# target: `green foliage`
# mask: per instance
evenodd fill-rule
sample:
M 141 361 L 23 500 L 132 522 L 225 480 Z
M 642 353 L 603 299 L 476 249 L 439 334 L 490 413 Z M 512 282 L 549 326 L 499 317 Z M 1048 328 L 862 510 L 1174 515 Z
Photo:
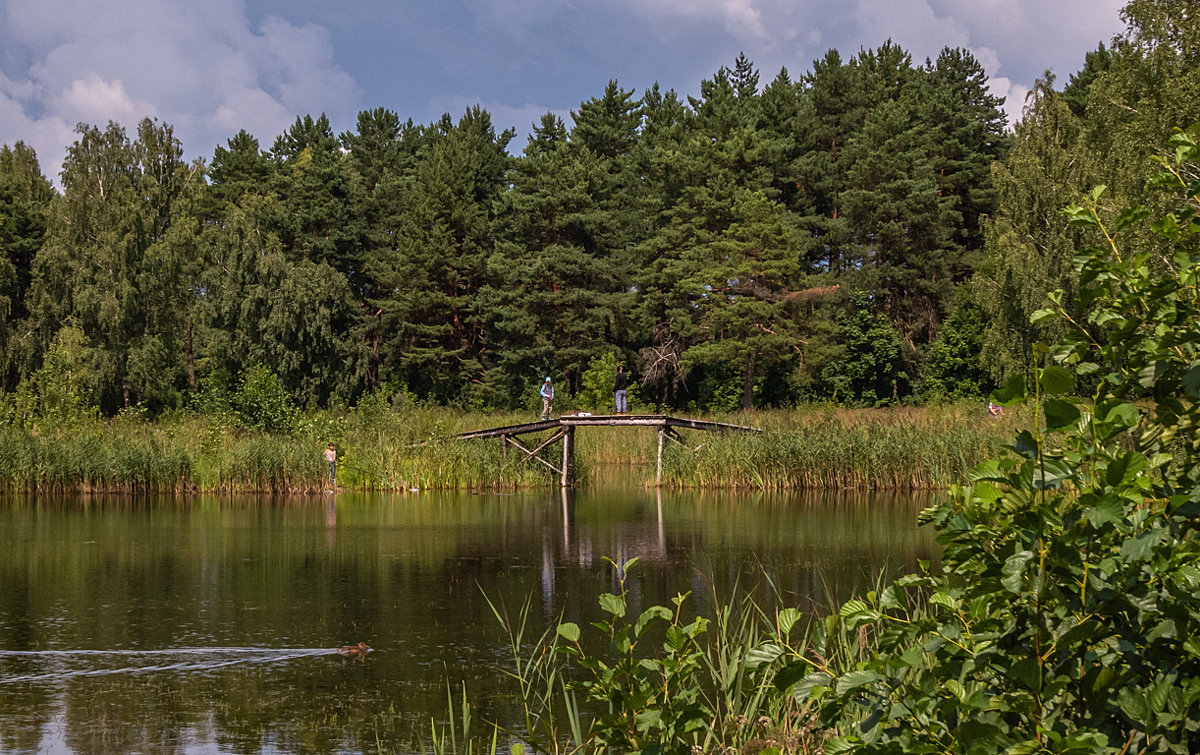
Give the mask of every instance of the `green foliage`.
M 295 406 L 278 377 L 269 369 L 260 364 L 242 372 L 238 388 L 231 397 L 231 406 L 239 423 L 243 426 L 268 432 L 281 432 L 291 430 L 296 414 Z
M 1062 288 L 1065 302 L 1076 303 L 1077 271 L 1072 263 L 1077 249 L 1084 243 L 1085 229 L 1064 223 L 1059 210 L 1065 202 L 1080 202 L 1094 185 L 1106 184 L 1112 207 L 1140 204 L 1166 210 L 1147 188 L 1147 180 L 1154 171 L 1148 159 L 1178 126 L 1191 124 L 1200 110 L 1200 69 L 1193 54 L 1200 42 L 1200 19 L 1180 0 L 1132 0 L 1120 13 L 1128 28 L 1107 47 L 1089 54 L 1079 74 L 1059 94 L 1051 77 L 1036 83 L 1015 130 L 1013 150 L 992 170 L 998 205 L 987 226 L 987 261 L 977 278 L 977 291 L 989 322 L 983 362 L 999 381 L 1016 372 L 1026 373 L 1033 361 L 1033 344 L 1055 342 L 1067 332 L 1064 321 L 1054 318 L 1031 323 L 1030 316 L 1044 305 L 1047 294 Z M 1129 237 L 1140 248 L 1162 247 L 1164 240 L 1145 227 L 1132 229 Z M 1088 315 L 1082 310 L 1071 315 L 1080 321 Z
M 591 360 L 581 378 L 581 388 L 575 397 L 577 407 L 590 411 L 612 411 L 617 360 L 616 355 L 611 352 L 607 352 Z
M 988 165 L 1004 152 L 1003 118 L 979 64 L 966 50 L 947 50 L 922 67 L 892 41 L 844 60 L 834 50 L 797 81 L 782 69 L 768 84 L 745 54 L 700 83 L 698 97 L 652 88 L 640 97 L 612 81 L 572 112 L 572 127 L 547 112 L 518 158 L 508 150 L 514 131 L 497 132 L 488 113 L 479 107 L 420 126 L 383 107 L 359 113 L 354 130 L 337 136 L 326 116 L 302 115 L 266 149 L 242 129 L 204 161 L 187 164 L 171 126 L 144 119 L 131 134 L 119 125 L 81 126 L 64 164 L 58 196 L 26 146 L 0 149 L 0 388 L 10 391 L 38 369 L 58 331 L 70 321 L 88 338 L 96 401 L 106 416 L 141 403 L 156 417 L 189 403 L 217 374 L 235 376 L 259 363 L 274 372 L 297 405 L 312 409 L 345 405 L 390 381 L 403 382 L 418 400 L 473 410 L 523 407 L 530 375 L 554 374 L 565 394 L 579 391 L 590 361 L 608 352 L 640 356 L 635 370 L 661 406 L 686 406 L 695 401 L 732 408 L 726 383 L 739 389 L 741 408 L 789 405 L 812 398 L 874 402 L 904 397 L 909 384 L 833 385 L 822 378 L 846 345 L 812 291 L 871 290 L 873 307 L 911 347 L 901 353 L 910 364 L 941 328 L 954 287 L 977 267 L 981 220 L 997 202 Z
M 834 395 L 840 399 L 870 406 L 888 403 L 900 392 L 899 382 L 903 379 L 901 359 L 902 346 L 899 335 L 884 316 L 876 310 L 874 296 L 865 292 L 855 292 L 850 295 L 848 309 L 838 314 L 839 341 L 844 345 L 841 360 L 826 367 L 822 377 Z
M 9 408 L 11 424 L 20 427 L 65 430 L 77 429 L 98 415 L 98 409 L 94 400 L 96 377 L 91 365 L 93 354 L 82 331 L 72 324 L 62 328 L 52 342 L 42 365 L 34 375 L 22 382 L 12 396 Z
M 982 367 L 980 357 L 983 347 L 985 324 L 981 310 L 969 296 L 960 296 L 959 305 L 947 320 L 936 338 L 926 350 L 918 378 L 917 395 L 923 400 L 946 398 L 979 398 L 992 386 L 991 380 Z
M 1195 432 L 1200 414 L 1200 222 L 1200 130 L 1199 125 L 1173 138 L 1174 155 L 1151 185 L 1174 191 L 1178 204 L 1150 225 L 1173 252 L 1157 259 L 1128 241 L 1151 212 L 1138 205 L 1112 215 L 1101 208 L 1102 188 L 1066 211 L 1070 223 L 1103 242 L 1082 249 L 1076 261 L 1085 320 L 1079 320 L 1061 291 L 1050 295 L 1051 307 L 1033 314 L 1035 320 L 1062 318 L 1070 333 L 1054 347 L 1040 349 L 1053 363 L 1034 371 L 1031 395 L 1017 378 L 994 395 L 1008 405 L 1031 402 L 1037 423 L 1016 435 L 1010 457 L 980 465 L 948 501 L 922 513 L 942 534 L 942 573 L 905 576 L 866 600 L 844 604 L 841 616 L 876 636 L 879 649 L 853 668 L 806 691 L 805 698 L 822 704 L 822 719 L 839 729 L 827 752 L 1195 752 L 1200 741 L 1200 609 L 1200 555 L 1196 526 L 1200 503 L 1200 443 Z M 928 612 L 913 610 L 928 595 Z
M 560 622 L 531 643 L 528 633 L 529 603 L 514 620 L 492 603 L 493 612 L 508 629 L 515 666 L 511 674 L 518 686 L 524 712 L 523 730 L 511 732 L 534 752 L 632 752 L 674 755 L 717 751 L 799 753 L 819 753 L 823 735 L 812 730 L 812 709 L 794 704 L 794 688 L 818 670 L 826 676 L 844 667 L 865 648 L 856 633 L 836 617 L 810 625 L 796 608 L 782 608 L 772 616 L 749 601 L 717 608 L 713 619 L 689 615 L 694 599 L 679 594 L 669 605 L 652 605 L 636 613 L 627 583 L 637 558 L 619 562 L 605 558 L 617 575 L 618 591 L 597 597 L 606 618 L 583 628 L 573 622 Z
M 605 593 L 599 596 L 599 605 L 611 618 L 594 623 L 607 642 L 608 653 L 603 657 L 590 655 L 580 642 L 580 627 L 570 622 L 558 625 L 557 632 L 566 642 L 557 649 L 583 669 L 582 678 L 572 681 L 567 688 L 581 694 L 584 699 L 608 709 L 593 719 L 585 738 L 606 750 L 625 752 L 686 753 L 701 741 L 714 712 L 701 697 L 700 676 L 704 669 L 701 642 L 710 622 L 701 616 L 686 622 L 681 616 L 686 594 L 673 599 L 674 610 L 661 606 L 651 606 L 634 619 L 627 617 L 628 603 L 623 575 L 618 594 Z M 621 575 L 636 563 L 636 557 L 616 567 Z M 647 652 L 647 646 L 661 643 L 662 654 Z

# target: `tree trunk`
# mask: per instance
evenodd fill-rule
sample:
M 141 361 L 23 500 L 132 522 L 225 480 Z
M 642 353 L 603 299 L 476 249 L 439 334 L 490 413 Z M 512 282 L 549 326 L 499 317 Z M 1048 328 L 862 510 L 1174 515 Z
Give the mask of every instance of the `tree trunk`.
M 380 357 L 380 325 L 378 321 L 377 322 L 372 335 L 372 348 L 370 362 L 368 368 L 368 379 L 370 386 L 373 390 L 378 388 L 378 368 Z
M 753 409 L 753 394 L 755 361 L 754 354 L 750 354 L 747 359 L 744 381 L 743 409 L 748 410 Z
M 196 380 L 193 347 L 193 325 L 189 321 L 187 325 L 185 340 L 187 373 L 189 389 L 194 392 L 197 386 Z

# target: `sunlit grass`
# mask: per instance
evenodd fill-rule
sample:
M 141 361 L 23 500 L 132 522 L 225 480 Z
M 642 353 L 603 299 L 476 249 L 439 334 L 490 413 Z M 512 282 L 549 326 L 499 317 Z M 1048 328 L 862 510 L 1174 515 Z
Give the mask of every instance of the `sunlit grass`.
M 374 406 L 339 413 L 315 412 L 303 415 L 289 434 L 271 434 L 241 429 L 225 417 L 181 414 L 150 422 L 134 417 L 90 421 L 68 430 L 0 427 L 0 489 L 10 491 L 182 492 L 186 491 L 297 492 L 324 490 L 330 485 L 322 451 L 331 441 L 339 452 L 337 486 L 361 490 L 456 489 L 517 489 L 558 483 L 558 475 L 512 448 L 504 455 L 498 439 L 459 441 L 452 437 L 460 432 L 532 421 L 528 413 L 467 413 L 441 408 Z M 981 406 L 868 410 L 813 408 L 742 413 L 704 418 L 762 429 L 761 434 L 678 431 L 682 443 L 668 442 L 664 450 L 663 484 L 676 487 L 744 488 L 766 490 L 861 488 L 895 489 L 940 488 L 964 480 L 967 471 L 984 458 L 995 457 L 1013 419 L 991 420 Z M 654 482 L 658 435 L 653 427 L 590 427 L 576 429 L 575 480 L 582 483 L 601 479 L 611 464 L 636 467 L 648 485 Z M 531 449 L 550 436 L 545 432 L 520 438 Z M 561 461 L 561 445 L 554 443 L 545 454 L 557 466 Z

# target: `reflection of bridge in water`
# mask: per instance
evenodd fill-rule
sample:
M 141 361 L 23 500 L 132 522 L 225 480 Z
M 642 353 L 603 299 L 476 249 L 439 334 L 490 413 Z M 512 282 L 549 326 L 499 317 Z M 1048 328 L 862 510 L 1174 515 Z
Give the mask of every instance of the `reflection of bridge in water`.
M 666 439 L 686 446 L 678 431 L 682 429 L 722 432 L 745 432 L 760 433 L 761 429 L 732 424 L 673 417 L 665 415 L 594 415 L 581 414 L 563 416 L 554 419 L 460 433 L 455 437 L 462 440 L 500 437 L 505 457 L 510 445 L 524 453 L 527 459 L 541 463 L 559 475 L 563 488 L 571 485 L 574 453 L 574 432 L 577 427 L 588 426 L 618 427 L 625 426 L 658 428 L 656 484 L 661 484 L 663 447 Z M 531 449 L 516 438 L 522 435 L 541 432 L 552 429 L 550 436 Z M 560 441 L 562 446 L 561 461 L 556 465 L 557 458 L 549 459 L 542 455 Z
M 654 489 L 656 525 L 653 536 L 633 537 L 621 535 L 616 538 L 614 550 L 605 549 L 602 542 L 599 549 L 585 526 L 582 531 L 576 527 L 575 502 L 576 491 L 564 487 L 546 499 L 546 505 L 556 505 L 555 498 L 561 496 L 561 538 L 556 555 L 553 531 L 548 526 L 542 532 L 542 559 L 540 579 L 544 605 L 553 605 L 556 588 L 556 568 L 570 564 L 582 569 L 591 569 L 601 560 L 611 561 L 614 568 L 613 581 L 624 580 L 626 567 L 632 559 L 654 562 L 666 562 L 668 555 L 663 506 L 663 495 L 661 487 Z

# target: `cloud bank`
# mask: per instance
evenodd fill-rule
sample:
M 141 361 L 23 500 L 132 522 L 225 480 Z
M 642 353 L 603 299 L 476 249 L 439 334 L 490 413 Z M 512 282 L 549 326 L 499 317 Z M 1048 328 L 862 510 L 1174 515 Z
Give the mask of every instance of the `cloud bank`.
M 143 116 L 172 124 L 187 150 L 205 154 L 244 127 L 267 145 L 300 114 L 326 112 L 338 120 L 349 120 L 356 111 L 359 89 L 353 77 L 336 65 L 328 31 L 314 24 L 294 25 L 270 14 L 252 26 L 244 5 L 236 0 L 207 0 L 202 3 L 143 0 L 122 2 L 82 0 L 9 0 L 0 9 L 0 114 L 0 142 L 25 141 L 36 149 L 45 174 L 55 177 L 77 123 L 104 125 L 113 120 L 131 130 Z
M 610 78 L 638 92 L 656 83 L 684 94 L 698 94 L 699 83 L 744 52 L 759 68 L 763 85 L 785 66 L 795 80 L 834 47 L 846 58 L 890 39 L 911 53 L 917 65 L 949 46 L 969 49 L 989 73 L 992 93 L 1006 98 L 1010 119 L 1015 120 L 1034 81 L 1050 68 L 1062 80 L 1082 67 L 1085 54 L 1120 31 L 1122 0 L 612 0 L 602 3 L 586 0 L 358 0 L 349 4 L 318 0 L 6 0 L 0 4 L 0 143 L 27 142 L 36 149 L 46 174 L 54 178 L 78 122 L 102 125 L 113 119 L 130 129 L 145 115 L 173 125 L 190 157 L 206 156 L 242 127 L 267 146 L 300 115 L 326 113 L 337 130 L 350 129 L 358 111 L 383 106 L 423 124 L 482 103 L 499 129 L 517 128 L 513 151 L 521 150 L 532 123 L 548 110 L 566 117 L 580 102 L 600 95 Z

